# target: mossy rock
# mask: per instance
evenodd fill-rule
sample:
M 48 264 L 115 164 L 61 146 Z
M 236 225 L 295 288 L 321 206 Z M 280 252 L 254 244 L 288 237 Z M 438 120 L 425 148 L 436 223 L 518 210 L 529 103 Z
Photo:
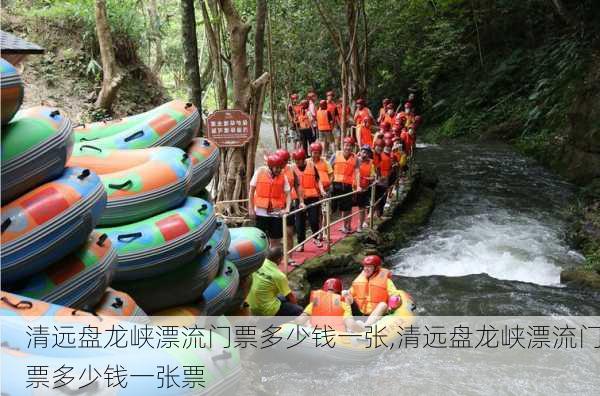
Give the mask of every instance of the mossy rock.
M 595 289 L 596 290 L 600 290 L 600 273 L 594 271 L 582 269 L 577 269 L 575 270 L 561 271 L 561 282 L 571 287 L 577 287 L 582 288 L 582 287 Z

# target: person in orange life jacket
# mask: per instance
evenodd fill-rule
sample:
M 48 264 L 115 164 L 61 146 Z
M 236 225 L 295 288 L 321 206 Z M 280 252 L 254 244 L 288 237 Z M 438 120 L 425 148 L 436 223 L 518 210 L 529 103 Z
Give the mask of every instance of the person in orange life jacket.
M 298 101 L 299 96 L 295 93 L 294 93 L 290 95 L 290 102 L 288 106 L 287 113 L 288 111 L 288 118 L 293 129 L 297 129 L 297 122 L 298 124 L 297 116 L 299 113 L 301 108 L 301 104 Z
M 298 149 L 293 154 L 293 158 L 295 163 L 292 169 L 302 189 L 304 197 L 304 204 L 309 205 L 313 204 L 320 200 L 326 193 L 321 182 L 318 171 L 312 162 L 306 160 L 306 154 L 303 149 Z M 296 231 L 299 243 L 306 239 L 306 224 L 307 216 L 313 236 L 319 231 L 320 223 L 321 205 L 314 206 L 309 206 L 305 211 L 301 211 L 295 214 L 295 221 Z M 317 239 L 313 240 L 318 247 L 322 247 L 322 242 Z M 305 246 L 301 246 L 298 251 L 303 251 Z
M 326 153 L 329 153 L 330 145 L 334 145 L 333 129 L 334 127 L 334 118 L 332 114 L 327 110 L 327 103 L 324 99 L 319 102 L 319 108 L 317 111 L 317 126 L 319 133 L 319 140 L 324 141 L 324 148 Z
M 412 152 L 412 138 L 409 134 L 407 128 L 402 128 L 402 131 L 400 137 L 402 141 L 403 149 L 404 152 L 409 158 Z
M 368 119 L 369 127 L 373 126 L 374 120 L 373 115 L 368 107 L 366 107 L 366 101 L 361 98 L 356 100 L 356 109 L 354 117 L 354 122 L 356 126 L 362 124 L 364 119 Z
M 412 104 L 410 102 L 406 102 L 404 106 L 404 115 L 406 119 L 405 126 L 408 128 L 412 127 L 414 123 L 415 116 L 412 108 Z
M 398 178 L 399 172 L 399 166 L 397 158 L 393 152 L 393 148 L 394 144 L 392 138 L 384 140 L 385 146 L 383 152 L 383 154 L 388 156 L 390 160 L 391 165 L 391 169 L 389 173 L 388 180 L 388 187 L 386 196 L 384 199 L 383 208 L 386 209 L 389 205 L 387 200 L 391 198 L 393 193 L 393 188 L 395 185 Z
M 395 116 L 394 107 L 393 103 L 389 102 L 386 106 L 383 118 L 381 122 L 388 123 L 390 126 L 394 124 L 395 120 Z
M 373 136 L 370 126 L 369 128 L 369 123 L 368 119 L 363 119 L 363 123 L 357 126 L 357 131 L 358 143 L 361 148 L 364 145 L 373 146 Z
M 332 150 L 334 151 L 340 148 L 341 131 L 341 110 L 339 110 L 337 105 L 335 101 L 335 95 L 334 91 L 328 91 L 326 94 L 327 111 L 329 112 L 333 119 L 333 129 L 332 131 L 334 139 L 335 145 L 335 149 Z
M 306 161 L 312 163 L 315 167 L 319 176 L 319 179 L 322 183 L 325 194 L 322 198 L 330 195 L 332 182 L 333 178 L 333 169 L 329 162 L 327 162 L 322 156 L 323 145 L 319 142 L 316 142 L 310 145 L 311 154 L 311 158 Z M 319 242 L 324 240 L 323 232 L 318 237 Z M 323 213 L 319 216 L 320 224 L 322 224 L 323 217 Z
M 346 296 L 346 301 L 351 304 L 353 315 L 357 316 L 362 315 L 370 315 L 364 325 L 369 326 L 373 324 L 388 312 L 388 302 L 391 296 L 397 296 L 401 298 L 401 292 L 395 286 L 391 278 L 391 273 L 389 270 L 382 268 L 382 261 L 380 257 L 375 255 L 369 255 L 364 258 L 362 262 L 363 268 L 362 272 L 353 280 L 352 285 L 347 293 L 341 293 Z
M 375 186 L 375 196 L 376 204 L 374 209 L 379 216 L 382 216 L 385 205 L 387 194 L 387 189 L 389 185 L 389 178 L 392 168 L 391 157 L 384 152 L 385 140 L 378 139 L 375 144 L 373 158 L 376 169 L 377 177 L 377 182 Z
M 342 281 L 338 278 L 329 278 L 324 282 L 321 290 L 313 290 L 310 294 L 310 301 L 302 313 L 294 322 L 301 325 L 306 325 L 308 322 L 313 328 L 322 330 L 331 329 L 341 332 L 360 332 L 364 331 L 364 326 L 359 325 L 352 316 L 352 308 L 341 295 L 342 289 Z
M 301 107 L 300 112 L 298 115 L 299 139 L 300 139 L 299 144 L 296 145 L 296 149 L 302 147 L 306 151 L 311 143 L 315 141 L 314 130 L 313 132 L 312 123 L 313 119 L 311 114 L 309 110 L 309 104 L 308 100 L 303 100 L 301 103 Z
M 350 136 L 343 139 L 343 150 L 338 152 L 330 158 L 330 163 L 333 169 L 333 173 L 332 196 L 339 196 L 353 192 L 353 185 L 355 181 L 356 173 L 356 167 L 357 159 L 353 151 L 354 141 Z M 332 211 L 340 210 L 342 217 L 349 216 L 352 209 L 352 194 L 338 199 L 332 200 Z M 352 232 L 351 225 L 351 218 L 344 219 L 344 226 L 341 228 L 343 233 L 348 234 Z
M 382 102 L 382 106 L 379 110 L 377 122 L 380 124 L 384 121 L 384 116 L 385 118 L 387 106 L 391 103 L 392 103 L 391 99 L 387 98 L 384 98 Z
M 405 127 L 406 121 L 406 117 L 404 113 L 402 112 L 398 113 L 397 113 L 395 118 L 394 125 L 401 129 Z
M 275 154 L 270 154 L 266 160 L 266 166 L 259 167 L 255 172 L 250 182 L 248 211 L 251 218 L 256 220 L 256 227 L 262 230 L 269 238 L 271 246 L 279 246 L 283 235 L 282 226 L 282 214 L 290 211 L 291 203 L 291 187 L 283 173 L 285 164 L 282 158 Z
M 410 137 L 410 141 L 411 145 L 410 152 L 409 156 L 413 156 L 412 155 L 416 146 L 416 132 L 415 128 L 411 127 L 409 128 L 408 129 L 408 136 Z
M 366 145 L 361 147 L 360 158 L 356 163 L 356 179 L 357 193 L 356 198 L 359 209 L 359 222 L 358 231 L 368 226 L 365 221 L 367 209 L 370 203 L 371 193 L 371 189 L 370 185 L 376 180 L 376 169 L 372 159 L 373 153 L 372 148 Z
M 279 149 L 274 153 L 281 157 L 285 164 L 282 172 L 283 172 L 286 177 L 291 189 L 290 193 L 291 195 L 291 205 L 290 210 L 292 211 L 299 208 L 303 208 L 305 206 L 304 199 L 304 194 L 303 187 L 300 180 L 294 171 L 293 166 L 289 163 L 290 155 L 288 151 L 284 149 Z M 295 215 L 293 216 L 288 216 L 286 221 L 287 225 L 287 243 L 289 248 L 293 247 L 293 242 L 295 230 Z M 293 265 L 296 264 L 292 261 L 288 261 Z

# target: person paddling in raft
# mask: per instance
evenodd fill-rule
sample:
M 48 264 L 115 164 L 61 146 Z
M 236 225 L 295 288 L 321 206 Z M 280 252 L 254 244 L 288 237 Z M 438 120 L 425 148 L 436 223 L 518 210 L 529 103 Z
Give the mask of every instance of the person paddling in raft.
M 358 324 L 354 319 L 352 315 L 352 310 L 350 306 L 341 295 L 342 289 L 342 281 L 338 278 L 329 278 L 324 282 L 321 290 L 317 290 L 311 291 L 310 298 L 310 302 L 306 307 L 303 312 L 294 322 L 301 325 L 305 325 L 310 322 L 311 327 L 321 329 L 333 329 L 337 331 L 341 331 L 360 332 L 364 331 L 364 327 Z
M 369 326 L 375 323 L 383 316 L 388 313 L 388 309 L 392 309 L 396 308 L 402 304 L 401 297 L 401 291 L 396 288 L 391 278 L 391 271 L 381 267 L 382 261 L 380 257 L 376 255 L 369 255 L 364 258 L 362 262 L 363 269 L 359 275 L 355 278 L 349 290 L 343 294 L 347 303 L 351 304 L 353 315 L 357 316 L 364 315 L 368 315 L 368 319 L 364 322 L 364 326 Z M 393 302 L 394 307 L 388 306 L 388 302 Z M 361 325 L 360 320 L 357 324 Z

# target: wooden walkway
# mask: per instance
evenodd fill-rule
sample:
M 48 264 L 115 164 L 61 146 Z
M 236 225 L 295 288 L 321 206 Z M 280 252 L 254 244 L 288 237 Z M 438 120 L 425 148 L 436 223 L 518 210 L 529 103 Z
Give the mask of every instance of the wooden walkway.
M 315 245 L 314 240 L 311 240 L 304 245 L 304 251 L 302 252 L 295 251 L 290 255 L 290 259 L 294 261 L 297 265 L 288 265 L 288 273 L 292 271 L 297 267 L 301 266 L 306 260 L 323 255 L 327 253 L 327 246 L 325 242 L 323 242 L 323 246 L 320 248 Z M 342 233 L 343 221 L 331 227 L 331 231 L 332 245 L 338 242 L 347 236 L 346 234 Z M 359 221 L 358 207 L 353 207 L 352 228 L 356 233 Z M 284 271 L 283 263 L 279 268 Z

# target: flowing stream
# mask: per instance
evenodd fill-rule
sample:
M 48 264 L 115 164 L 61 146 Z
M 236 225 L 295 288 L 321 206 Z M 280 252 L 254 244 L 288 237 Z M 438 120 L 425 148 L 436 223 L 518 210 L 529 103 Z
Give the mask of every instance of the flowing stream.
M 560 270 L 578 264 L 583 259 L 580 254 L 570 249 L 565 238 L 568 216 L 568 208 L 574 198 L 573 187 L 534 162 L 515 153 L 510 147 L 502 145 L 426 145 L 418 150 L 418 162 L 425 172 L 435 172 L 439 178 L 435 208 L 428 223 L 408 246 L 399 250 L 387 258 L 393 265 L 396 285 L 410 291 L 417 301 L 422 315 L 600 315 L 600 299 L 597 293 L 566 288 L 560 285 Z

